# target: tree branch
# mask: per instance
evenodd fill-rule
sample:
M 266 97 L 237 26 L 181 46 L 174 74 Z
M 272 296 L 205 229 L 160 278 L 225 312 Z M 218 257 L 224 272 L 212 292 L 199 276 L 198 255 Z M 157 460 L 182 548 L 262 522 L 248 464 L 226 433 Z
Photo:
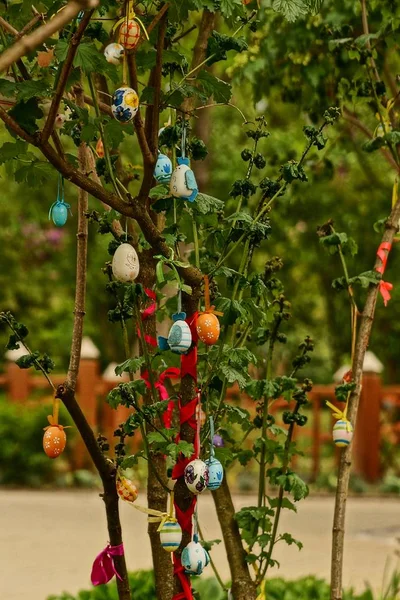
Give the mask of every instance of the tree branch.
M 98 0 L 71 0 L 63 9 L 54 16 L 49 22 L 37 29 L 31 34 L 22 38 L 0 56 L 0 74 L 12 64 L 22 57 L 35 49 L 55 33 L 64 27 L 68 23 L 83 9 L 95 8 L 98 4 Z
M 66 58 L 63 63 L 49 112 L 41 135 L 43 143 L 47 141 L 54 127 L 55 120 L 58 113 L 61 100 L 63 96 L 69 75 L 73 66 L 73 62 L 80 42 L 89 23 L 95 9 L 86 12 L 75 34 L 72 36 Z
M 134 118 L 134 125 L 144 162 L 144 163 L 155 164 L 155 158 L 150 150 L 144 129 L 144 124 L 141 116 L 140 107 Z M 138 86 L 136 62 L 136 58 L 134 54 L 128 54 L 127 59 L 129 78 L 130 84 L 133 89 L 138 90 Z
M 341 452 L 336 493 L 333 527 L 331 576 L 331 600 L 342 600 L 342 577 L 345 525 L 346 505 L 351 466 L 351 460 L 352 446 L 350 445 Z M 380 287 L 372 284 L 369 289 L 357 338 L 356 348 L 352 366 L 353 378 L 356 386 L 349 399 L 347 417 L 354 427 L 356 422 L 362 385 L 363 364 L 369 341 L 374 318 L 377 299 Z M 394 206 L 387 222 L 385 231 L 382 237 L 381 243 L 392 243 L 399 226 L 400 212 L 400 198 Z M 375 262 L 375 268 L 381 265 L 381 261 L 378 257 Z

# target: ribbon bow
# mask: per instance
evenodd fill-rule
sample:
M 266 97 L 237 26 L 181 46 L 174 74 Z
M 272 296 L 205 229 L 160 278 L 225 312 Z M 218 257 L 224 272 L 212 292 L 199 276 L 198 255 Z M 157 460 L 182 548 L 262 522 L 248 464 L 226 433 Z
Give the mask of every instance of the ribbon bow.
M 136 14 L 133 7 L 133 1 L 131 0 L 128 3 L 126 15 L 116 22 L 112 29 L 112 34 L 117 28 L 117 27 L 121 25 L 124 21 L 129 20 L 135 20 L 138 22 L 142 29 L 147 40 L 149 40 L 149 36 L 145 26 L 141 20 Z
M 124 549 L 123 544 L 116 546 L 111 546 L 109 543 L 99 554 L 94 561 L 91 574 L 91 581 L 94 586 L 100 585 L 109 582 L 115 574 L 121 581 L 121 578 L 115 567 L 113 557 L 116 556 L 124 556 Z
M 385 307 L 386 307 L 388 302 L 391 298 L 390 292 L 393 288 L 393 284 L 389 283 L 391 282 L 386 282 L 382 280 L 379 283 L 379 291 L 383 299 Z
M 166 522 L 176 523 L 177 519 L 175 518 L 173 513 L 174 507 L 174 494 L 172 490 L 170 493 L 170 505 L 169 512 L 165 512 L 159 511 L 155 509 L 145 507 L 135 504 L 129 504 L 136 509 L 143 513 L 148 515 L 148 523 L 160 523 L 159 527 L 157 528 L 157 532 L 160 532 Z
M 342 420 L 346 422 L 346 427 L 347 431 L 351 431 L 351 425 L 347 418 L 347 403 L 345 409 L 342 411 L 337 407 L 328 401 L 326 401 L 326 405 L 332 410 L 333 417 L 338 420 Z
M 165 385 L 165 379 L 170 378 L 180 378 L 180 369 L 174 367 L 170 367 L 161 373 L 157 382 L 155 383 L 155 387 L 158 391 L 161 401 L 166 401 L 169 397 L 169 395 Z M 174 401 L 172 399 L 168 404 L 167 408 L 163 415 L 164 426 L 168 429 L 170 429 L 172 425 L 172 417 L 174 405 Z M 149 379 L 149 375 L 148 371 L 144 371 L 142 375 L 142 379 L 144 380 L 147 388 L 151 390 L 151 385 Z

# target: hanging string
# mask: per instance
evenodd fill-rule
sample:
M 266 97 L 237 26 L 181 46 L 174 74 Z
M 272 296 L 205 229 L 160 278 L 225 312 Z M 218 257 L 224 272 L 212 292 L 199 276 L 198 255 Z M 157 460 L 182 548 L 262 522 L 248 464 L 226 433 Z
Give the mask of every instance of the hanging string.
M 215 455 L 215 451 L 213 442 L 215 430 L 214 429 L 214 420 L 212 416 L 209 417 L 210 431 L 210 456 L 211 460 Z
M 182 130 L 181 149 L 181 157 L 184 158 L 185 158 L 186 154 L 186 120 L 184 117 L 182 120 Z
M 177 309 L 178 313 L 181 313 L 182 311 L 182 291 L 183 290 L 179 289 L 178 294 L 177 305 Z

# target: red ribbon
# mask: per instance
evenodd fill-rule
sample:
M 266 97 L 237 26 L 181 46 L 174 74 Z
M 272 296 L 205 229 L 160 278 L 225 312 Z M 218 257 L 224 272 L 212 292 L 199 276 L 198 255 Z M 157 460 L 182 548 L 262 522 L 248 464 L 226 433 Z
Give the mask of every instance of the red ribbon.
M 192 344 L 191 348 L 187 354 L 181 354 L 181 376 L 182 378 L 187 375 L 190 375 L 197 382 L 197 347 L 198 337 L 196 327 L 196 323 L 198 315 L 198 312 L 195 312 L 192 316 L 186 319 L 186 323 L 187 323 L 190 329 L 192 337 Z
M 109 543 L 96 558 L 93 563 L 91 575 L 91 581 L 94 586 L 104 584 L 110 581 L 115 574 L 120 580 L 122 580 L 115 567 L 113 557 L 116 556 L 124 556 L 124 549 L 123 544 L 116 546 L 111 546 Z
M 386 307 L 388 302 L 391 298 L 390 292 L 393 288 L 393 286 L 390 282 L 386 282 L 382 280 L 379 283 L 379 291 L 383 299 L 385 307 Z
M 158 391 L 161 400 L 163 401 L 168 399 L 169 395 L 165 385 L 165 379 L 170 378 L 180 378 L 180 369 L 174 367 L 170 367 L 161 373 L 158 380 L 155 384 L 155 387 Z M 164 413 L 163 418 L 164 424 L 166 428 L 170 429 L 172 425 L 172 418 L 174 405 L 174 401 L 172 399 L 168 404 L 166 411 Z M 148 370 L 142 373 L 142 378 L 145 382 L 147 388 L 151 389 L 151 383 L 150 385 Z
M 156 300 L 156 296 L 155 292 L 148 288 L 144 288 L 145 293 L 153 302 L 141 313 L 141 317 L 142 321 L 144 321 L 154 314 L 157 308 Z M 153 337 L 149 335 L 145 334 L 144 339 L 146 343 L 154 347 L 157 347 L 157 340 Z M 137 334 L 140 340 L 141 336 L 140 329 L 137 327 Z
M 179 578 L 183 591 L 173 596 L 173 600 L 193 600 L 192 590 L 191 589 L 190 578 L 186 575 L 184 571 L 184 567 L 182 566 L 180 558 L 174 553 L 173 557 L 174 567 L 174 574 Z
M 389 253 L 393 245 L 388 242 L 382 242 L 377 251 L 377 255 L 380 260 L 382 264 L 376 267 L 375 266 L 375 271 L 383 275 L 385 271 Z M 393 288 L 393 285 L 391 283 L 380 280 L 378 287 L 379 291 L 383 299 L 386 308 L 388 302 L 391 298 L 390 292 Z

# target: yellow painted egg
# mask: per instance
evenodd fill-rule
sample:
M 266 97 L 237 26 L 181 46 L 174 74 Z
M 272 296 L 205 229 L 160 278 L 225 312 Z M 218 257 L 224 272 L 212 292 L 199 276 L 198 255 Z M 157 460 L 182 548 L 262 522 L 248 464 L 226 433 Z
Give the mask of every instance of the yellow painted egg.
M 197 332 L 199 339 L 203 342 L 208 345 L 213 345 L 218 341 L 220 333 L 220 325 L 217 316 L 211 313 L 204 313 L 199 316 L 197 320 L 196 327 Z
M 62 425 L 54 425 L 46 428 L 43 438 L 43 447 L 45 452 L 47 456 L 51 458 L 55 458 L 59 456 L 64 450 L 66 445 L 66 434 Z
M 135 502 L 138 496 L 138 490 L 134 483 L 129 479 L 123 476 L 119 476 L 117 479 L 116 484 L 117 493 L 122 500 L 129 502 Z

